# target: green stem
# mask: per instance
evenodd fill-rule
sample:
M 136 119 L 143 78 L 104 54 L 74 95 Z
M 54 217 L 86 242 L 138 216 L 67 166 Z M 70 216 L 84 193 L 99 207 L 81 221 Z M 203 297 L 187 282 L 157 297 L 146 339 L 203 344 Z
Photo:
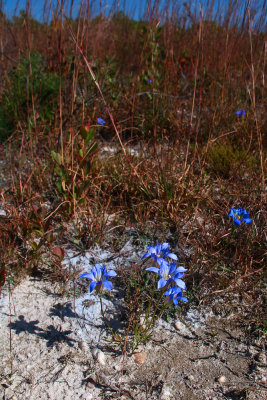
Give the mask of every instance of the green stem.
M 145 322 L 147 322 L 151 307 L 153 299 L 154 299 L 154 295 L 156 290 L 156 286 L 155 286 L 152 293 L 150 297 L 150 299 L 145 315 Z
M 156 315 L 157 312 L 159 308 L 159 305 L 165 292 L 166 288 L 163 288 L 162 292 L 157 304 L 154 312 L 147 327 L 143 333 L 142 335 L 143 339 L 151 329 L 152 329 L 156 322 L 157 321 L 168 306 L 168 304 L 164 304 L 161 308 L 157 316 Z
M 102 299 L 102 296 L 100 292 L 98 294 L 100 300 L 101 310 L 101 314 L 104 320 L 112 335 L 115 340 L 116 336 L 117 335 L 115 335 L 113 330 L 110 325 L 104 314 Z

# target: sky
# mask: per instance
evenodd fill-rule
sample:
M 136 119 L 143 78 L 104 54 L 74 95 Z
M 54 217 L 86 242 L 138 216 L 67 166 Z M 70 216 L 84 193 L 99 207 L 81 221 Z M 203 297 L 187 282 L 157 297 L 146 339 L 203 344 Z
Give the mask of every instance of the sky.
M 14 10 L 16 10 L 16 15 L 18 15 L 21 9 L 25 11 L 27 0 L 3 0 L 3 5 L 4 11 L 8 17 L 12 17 L 14 14 Z M 136 19 L 138 19 L 140 14 L 139 15 L 140 7 L 144 7 L 145 1 L 135 0 L 127 0 L 123 1 L 116 1 L 122 9 L 124 2 L 129 13 Z M 42 20 L 43 12 L 43 6 L 44 0 L 31 0 L 31 13 L 37 20 Z M 75 10 L 78 12 L 81 2 L 81 0 L 74 0 L 73 6 L 74 12 L 75 17 Z M 102 4 L 107 4 L 111 7 L 114 3 L 114 1 L 102 0 Z M 57 0 L 52 0 L 52 3 L 56 4 Z M 70 4 L 70 0 L 64 2 Z M 50 3 L 50 0 L 48 0 L 47 3 Z M 100 1 L 96 2 L 100 4 Z
M 106 6 L 102 6 L 108 13 L 109 7 L 113 8 L 114 3 L 118 5 L 120 9 L 126 9 L 126 13 L 133 18 L 137 20 L 143 15 L 143 11 L 146 4 L 146 0 L 100 0 L 96 1 L 90 1 L 90 3 L 101 4 Z M 21 9 L 25 10 L 26 6 L 26 0 L 0 0 L 3 4 L 4 11 L 7 16 L 11 18 L 14 14 L 15 10 L 18 16 Z M 42 21 L 43 15 L 43 0 L 31 0 L 31 13 L 34 18 L 38 20 Z M 221 10 L 225 9 L 230 0 L 202 0 L 204 4 L 209 1 L 210 3 L 214 1 L 214 8 L 220 7 Z M 181 0 L 174 0 L 169 3 L 178 3 L 183 4 L 184 2 L 194 4 L 192 5 L 196 6 L 198 10 L 201 2 L 200 0 L 193 0 L 189 1 Z M 73 16 L 77 15 L 80 5 L 82 0 L 74 0 L 73 11 Z M 251 0 L 251 4 L 255 6 L 259 9 L 262 4 L 263 4 L 264 0 Z M 240 9 L 240 13 L 243 14 L 244 6 L 248 0 L 231 0 L 234 2 L 238 1 L 241 6 Z M 56 4 L 58 0 L 47 0 L 46 2 L 50 5 L 50 1 L 54 4 Z M 65 4 L 70 4 L 71 0 L 65 0 Z M 164 4 L 166 2 L 163 0 L 157 0 Z M 151 0 L 152 5 L 155 1 Z M 88 0 L 84 0 L 85 3 Z M 96 13 L 97 15 L 97 8 Z

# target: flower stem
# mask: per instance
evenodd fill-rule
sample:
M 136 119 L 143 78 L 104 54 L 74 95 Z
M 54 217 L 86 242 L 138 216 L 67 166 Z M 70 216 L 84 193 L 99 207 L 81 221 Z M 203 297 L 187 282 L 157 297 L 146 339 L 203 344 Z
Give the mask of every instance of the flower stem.
M 104 320 L 112 335 L 115 340 L 116 336 L 114 332 L 109 323 L 104 314 L 102 299 L 102 296 L 100 292 L 98 294 L 100 300 L 101 310 L 101 314 Z
M 166 288 L 163 289 L 157 304 L 155 308 L 155 310 L 152 316 L 148 325 L 142 334 L 142 337 L 145 338 L 149 331 L 152 329 L 156 322 L 157 321 L 168 306 L 168 304 L 165 304 L 161 307 L 159 312 L 157 316 L 156 315 L 157 311 L 159 310 L 159 306 L 163 296 Z

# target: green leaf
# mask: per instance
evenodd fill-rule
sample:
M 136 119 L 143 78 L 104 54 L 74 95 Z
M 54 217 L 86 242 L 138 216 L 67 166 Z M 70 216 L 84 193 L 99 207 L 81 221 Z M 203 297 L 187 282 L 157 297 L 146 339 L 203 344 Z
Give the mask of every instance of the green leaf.
M 61 178 L 63 176 L 62 169 L 56 168 L 55 167 L 55 171 Z
M 95 152 L 98 146 L 97 143 L 94 143 L 91 147 L 87 153 L 88 155 L 94 152 L 94 150 Z
M 82 198 L 78 201 L 78 204 L 81 205 L 85 203 L 86 198 L 84 197 Z
M 91 167 L 91 163 L 89 162 L 88 161 L 83 169 L 85 177 L 89 172 Z
M 37 232 L 42 238 L 44 234 L 44 232 L 39 229 L 35 228 L 34 227 L 34 232 Z
M 81 245 L 80 240 L 76 239 L 72 237 L 70 238 L 73 243 L 77 245 L 80 245 L 80 243 Z
M 86 137 L 85 142 L 88 143 L 93 137 L 95 132 L 94 128 L 91 128 L 88 133 Z
M 37 251 L 38 247 L 39 246 L 35 243 L 37 242 L 31 242 L 30 245 L 34 251 Z
M 90 180 L 86 180 L 83 184 L 82 189 L 82 191 L 83 193 L 90 184 L 92 182 Z
M 82 126 L 80 129 L 80 133 L 83 139 L 86 140 L 87 134 L 88 134 L 88 130 L 86 126 Z
M 62 188 L 61 183 L 56 183 L 56 187 L 57 187 L 60 193 L 64 194 L 64 192 Z
M 73 187 L 74 198 L 76 201 L 78 196 L 79 192 L 78 194 L 79 191 L 77 187 L 76 186 L 75 184 Z
M 51 155 L 54 160 L 58 165 L 62 165 L 62 158 L 60 154 L 55 152 L 56 151 L 51 151 Z

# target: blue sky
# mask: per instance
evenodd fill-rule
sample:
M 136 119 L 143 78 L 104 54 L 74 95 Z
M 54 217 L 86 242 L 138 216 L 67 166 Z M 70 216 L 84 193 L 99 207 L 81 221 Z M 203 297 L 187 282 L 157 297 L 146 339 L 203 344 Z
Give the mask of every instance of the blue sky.
M 113 3 L 117 3 L 122 10 L 125 5 L 127 11 L 130 15 L 136 19 L 138 19 L 140 15 L 143 15 L 143 10 L 146 4 L 146 0 L 102 0 L 102 4 L 106 4 L 106 9 L 108 12 L 108 6 L 112 7 Z M 8 17 L 12 17 L 14 13 L 15 8 L 18 15 L 21 9 L 25 9 L 26 4 L 26 0 L 3 0 L 4 7 L 4 11 Z M 42 20 L 43 12 L 43 0 L 31 0 L 31 12 L 34 18 Z M 214 0 L 214 6 L 216 9 L 218 7 L 223 11 L 230 0 Z M 252 7 L 256 5 L 259 9 L 264 0 L 251 0 Z M 75 15 L 75 11 L 78 12 L 79 7 L 81 3 L 81 0 L 74 0 L 74 17 Z M 200 0 L 185 1 L 191 4 L 199 9 Z M 239 0 L 240 8 L 240 13 L 243 14 L 243 8 L 247 1 L 248 0 Z M 185 0 L 176 0 L 172 3 L 184 4 Z M 70 0 L 65 0 L 65 4 L 70 4 Z M 56 4 L 57 0 L 52 0 L 52 3 Z M 204 4 L 209 0 L 202 0 Z M 160 2 L 164 4 L 164 0 L 159 0 Z M 94 3 L 99 4 L 99 0 Z M 155 1 L 151 0 L 152 5 Z M 50 3 L 50 0 L 47 2 Z
M 8 17 L 12 17 L 14 14 L 14 10 L 16 10 L 16 14 L 18 15 L 21 9 L 25 10 L 26 6 L 26 0 L 3 0 L 4 7 L 4 11 Z M 140 6 L 141 8 L 145 5 L 145 1 L 135 0 L 127 0 L 123 1 L 119 1 L 117 2 L 122 9 L 124 2 L 128 12 L 130 12 L 137 20 L 139 16 Z M 43 0 L 31 0 L 31 12 L 34 17 L 38 19 L 42 19 L 43 11 Z M 79 7 L 81 3 L 81 0 L 74 0 L 73 10 L 75 16 L 75 10 L 78 12 Z M 114 1 L 102 0 L 102 4 L 106 4 L 111 7 Z M 64 2 L 70 4 L 70 0 Z M 55 5 L 57 0 L 52 1 Z

